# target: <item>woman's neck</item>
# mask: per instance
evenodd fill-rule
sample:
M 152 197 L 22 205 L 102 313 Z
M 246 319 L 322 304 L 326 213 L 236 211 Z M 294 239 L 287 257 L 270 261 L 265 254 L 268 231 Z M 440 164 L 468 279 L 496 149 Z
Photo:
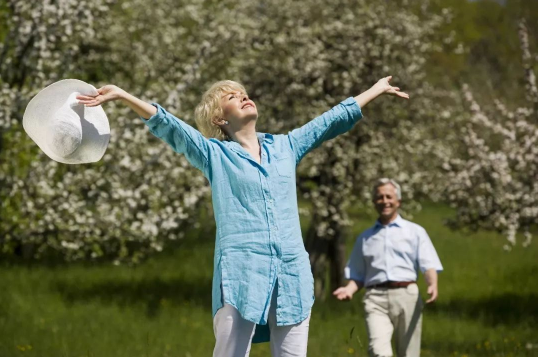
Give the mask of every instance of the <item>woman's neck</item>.
M 255 125 L 247 125 L 236 131 L 229 134 L 230 138 L 234 141 L 238 143 L 245 149 L 248 151 L 255 150 L 259 150 L 259 145 L 257 135 L 255 129 Z

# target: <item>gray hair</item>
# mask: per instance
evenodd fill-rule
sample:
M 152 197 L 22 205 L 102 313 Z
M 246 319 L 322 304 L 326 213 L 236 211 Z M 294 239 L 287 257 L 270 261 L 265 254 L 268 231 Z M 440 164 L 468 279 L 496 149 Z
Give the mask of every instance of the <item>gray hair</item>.
M 398 200 L 401 200 L 401 188 L 399 184 L 394 180 L 389 178 L 382 178 L 377 180 L 373 187 L 372 193 L 373 195 L 373 199 L 375 199 L 376 192 L 377 188 L 383 186 L 387 184 L 390 184 L 394 186 L 396 190 L 396 193 Z

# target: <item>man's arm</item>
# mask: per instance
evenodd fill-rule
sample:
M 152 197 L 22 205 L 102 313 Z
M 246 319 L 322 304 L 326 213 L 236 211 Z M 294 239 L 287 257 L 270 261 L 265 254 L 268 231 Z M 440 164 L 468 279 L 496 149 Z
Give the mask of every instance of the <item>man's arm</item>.
M 349 280 L 348 284 L 346 286 L 342 287 L 339 288 L 334 291 L 333 294 L 338 300 L 351 300 L 354 294 L 362 289 L 363 285 L 365 285 L 361 282 L 353 280 Z
M 357 238 L 348 262 L 345 268 L 345 277 L 350 280 L 347 285 L 339 288 L 334 291 L 333 294 L 338 300 L 350 300 L 356 292 L 360 291 L 364 284 L 366 269 L 362 248 L 363 242 L 363 235 L 361 234 Z
M 438 272 L 442 271 L 443 269 L 442 265 L 435 249 L 426 231 L 422 227 L 418 226 L 417 232 L 419 241 L 418 252 L 418 264 L 420 269 L 424 274 L 428 288 L 427 292 L 431 297 L 425 302 L 429 303 L 434 302 L 438 296 Z
M 436 269 L 432 268 L 427 270 L 426 270 L 424 274 L 426 282 L 428 287 L 427 292 L 428 293 L 430 297 L 426 302 L 426 303 L 430 303 L 435 301 L 437 299 L 438 295 L 438 275 Z

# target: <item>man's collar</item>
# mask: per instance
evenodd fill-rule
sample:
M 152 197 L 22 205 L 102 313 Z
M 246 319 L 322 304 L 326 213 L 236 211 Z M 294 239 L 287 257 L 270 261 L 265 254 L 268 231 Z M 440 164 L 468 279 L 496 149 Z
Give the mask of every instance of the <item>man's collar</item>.
M 394 220 L 387 225 L 388 227 L 393 226 L 402 227 L 403 225 L 403 218 L 398 214 L 395 220 Z M 377 228 L 385 226 L 378 220 L 376 220 L 375 227 Z

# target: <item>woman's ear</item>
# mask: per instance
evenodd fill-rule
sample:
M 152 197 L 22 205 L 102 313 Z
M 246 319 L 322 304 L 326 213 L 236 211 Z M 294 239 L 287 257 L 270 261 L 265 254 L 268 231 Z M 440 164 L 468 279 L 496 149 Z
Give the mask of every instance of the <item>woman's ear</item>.
M 212 123 L 217 126 L 222 126 L 228 124 L 228 122 L 223 118 L 215 117 L 212 119 Z

